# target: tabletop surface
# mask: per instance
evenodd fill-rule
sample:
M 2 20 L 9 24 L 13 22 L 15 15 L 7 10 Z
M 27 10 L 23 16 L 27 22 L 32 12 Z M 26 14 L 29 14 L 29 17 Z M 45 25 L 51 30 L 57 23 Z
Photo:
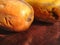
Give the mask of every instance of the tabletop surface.
M 17 33 L 4 31 L 0 31 L 0 45 L 60 45 L 60 22 L 56 22 L 55 24 L 49 24 L 45 23 L 44 25 L 44 23 L 36 22 L 32 24 L 30 28 L 26 31 L 25 32 L 21 32 Z

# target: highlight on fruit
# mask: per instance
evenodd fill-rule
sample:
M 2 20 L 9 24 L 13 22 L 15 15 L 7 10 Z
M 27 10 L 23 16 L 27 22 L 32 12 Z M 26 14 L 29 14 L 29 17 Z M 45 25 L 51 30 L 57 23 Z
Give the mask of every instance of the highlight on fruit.
M 16 31 L 14 32 L 26 31 L 31 25 L 34 19 L 34 12 L 32 7 L 27 3 L 23 1 L 13 0 L 0 0 L 0 26 L 4 27 L 4 29 L 5 27 L 7 31 L 9 28 L 9 31 Z

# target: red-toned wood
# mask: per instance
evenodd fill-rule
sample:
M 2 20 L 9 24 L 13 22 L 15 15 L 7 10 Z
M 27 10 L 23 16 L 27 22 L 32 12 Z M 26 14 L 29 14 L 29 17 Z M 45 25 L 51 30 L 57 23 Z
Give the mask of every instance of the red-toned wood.
M 1 31 L 0 34 L 0 45 L 60 45 L 60 22 L 56 22 L 55 24 L 49 24 L 45 23 L 45 25 L 43 22 L 43 24 L 39 22 L 40 23 L 35 23 L 37 22 L 33 23 L 32 25 L 27 31 L 18 33 L 5 32 Z

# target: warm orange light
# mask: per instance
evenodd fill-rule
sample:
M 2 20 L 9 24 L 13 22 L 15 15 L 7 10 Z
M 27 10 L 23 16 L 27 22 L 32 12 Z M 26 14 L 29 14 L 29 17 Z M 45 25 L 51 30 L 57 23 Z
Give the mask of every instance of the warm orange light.
M 1 1 L 1 3 L 0 3 L 0 26 L 2 26 L 11 29 L 11 31 L 16 31 L 16 32 L 24 31 L 28 29 L 33 21 L 34 18 L 34 11 L 33 10 L 33 8 L 30 5 L 22 1 L 14 1 L 14 0 L 8 0 L 8 1 L 5 0 L 5 1 Z M 6 3 L 3 3 L 6 2 Z M 30 19 L 30 20 L 29 20 Z M 29 20 L 29 21 L 28 20 Z

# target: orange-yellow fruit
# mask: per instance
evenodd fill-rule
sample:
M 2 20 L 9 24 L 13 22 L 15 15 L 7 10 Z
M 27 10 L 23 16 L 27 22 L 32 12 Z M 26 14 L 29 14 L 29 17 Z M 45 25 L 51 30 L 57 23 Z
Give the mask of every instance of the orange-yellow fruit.
M 53 23 L 59 20 L 60 14 L 60 0 L 24 0 L 27 2 L 31 5 L 32 5 L 32 6 L 34 9 L 35 19 L 39 21 L 48 22 Z
M 34 12 L 32 7 L 28 4 L 26 2 L 14 0 L 6 0 L 8 1 L 5 0 L 1 0 L 0 3 L 0 26 L 10 29 L 10 31 L 14 31 L 18 32 L 27 30 L 30 26 L 32 24 L 34 17 Z

